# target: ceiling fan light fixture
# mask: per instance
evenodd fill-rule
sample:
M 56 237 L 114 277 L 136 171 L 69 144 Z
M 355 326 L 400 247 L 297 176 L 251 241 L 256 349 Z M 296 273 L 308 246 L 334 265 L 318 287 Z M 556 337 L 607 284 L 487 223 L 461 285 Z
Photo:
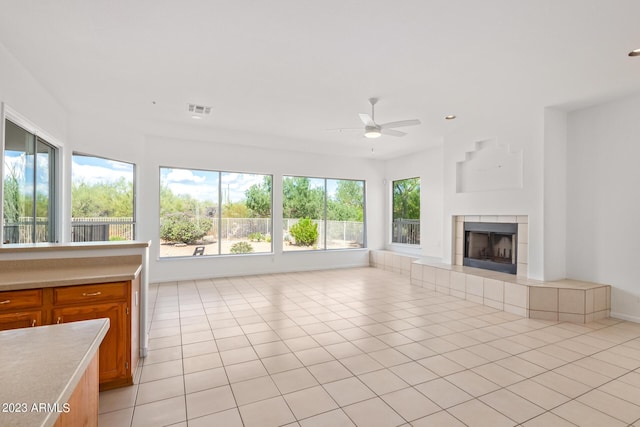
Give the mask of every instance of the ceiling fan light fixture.
M 368 138 L 377 138 L 381 136 L 381 131 L 378 127 L 372 126 L 367 126 L 366 128 L 365 126 L 365 131 L 364 136 Z
M 639 49 L 631 50 L 633 51 L 629 52 L 628 56 L 632 57 L 639 56 L 640 56 L 640 47 Z

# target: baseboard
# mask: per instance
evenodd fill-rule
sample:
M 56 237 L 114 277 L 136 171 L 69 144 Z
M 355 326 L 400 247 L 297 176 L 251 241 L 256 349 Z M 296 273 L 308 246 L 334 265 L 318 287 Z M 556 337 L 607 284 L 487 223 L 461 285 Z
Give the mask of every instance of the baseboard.
M 640 323 L 640 317 L 638 316 L 634 316 L 622 313 L 610 312 L 610 317 L 622 320 L 624 320 L 636 323 Z
M 201 280 L 226 278 L 248 276 L 252 276 L 276 274 L 283 274 L 301 272 L 323 271 L 330 270 L 336 270 L 354 268 L 370 267 L 368 260 L 367 262 L 361 263 L 353 263 L 337 266 L 322 268 L 319 266 L 312 266 L 302 267 L 292 266 L 289 268 L 281 268 L 277 270 L 265 269 L 254 270 L 249 273 L 231 272 L 218 274 L 214 273 L 210 273 L 194 275 L 181 275 L 178 277 L 165 277 L 160 280 L 153 280 L 150 278 L 149 283 L 154 285 L 158 284 L 185 281 Z

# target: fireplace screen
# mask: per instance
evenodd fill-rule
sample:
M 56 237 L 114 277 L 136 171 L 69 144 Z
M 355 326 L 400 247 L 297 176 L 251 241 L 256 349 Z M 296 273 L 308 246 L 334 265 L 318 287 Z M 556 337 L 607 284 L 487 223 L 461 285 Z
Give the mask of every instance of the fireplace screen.
M 517 224 L 505 223 L 465 223 L 465 234 L 464 265 L 515 274 L 517 266 L 517 256 L 516 252 L 517 244 Z

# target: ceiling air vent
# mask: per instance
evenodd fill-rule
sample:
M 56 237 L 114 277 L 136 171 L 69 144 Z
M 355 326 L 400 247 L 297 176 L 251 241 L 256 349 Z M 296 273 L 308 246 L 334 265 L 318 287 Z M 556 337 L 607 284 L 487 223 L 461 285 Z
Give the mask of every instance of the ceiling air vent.
M 209 115 L 211 111 L 211 107 L 193 104 L 188 104 L 188 112 L 198 115 Z

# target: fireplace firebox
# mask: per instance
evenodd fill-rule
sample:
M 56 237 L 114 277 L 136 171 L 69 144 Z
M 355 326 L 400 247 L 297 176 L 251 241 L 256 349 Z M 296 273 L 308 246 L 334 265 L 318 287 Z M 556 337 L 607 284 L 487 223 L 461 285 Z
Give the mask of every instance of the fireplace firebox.
M 498 223 L 464 222 L 464 252 L 463 265 L 491 270 L 513 274 L 517 274 L 517 235 L 518 225 L 514 223 Z

